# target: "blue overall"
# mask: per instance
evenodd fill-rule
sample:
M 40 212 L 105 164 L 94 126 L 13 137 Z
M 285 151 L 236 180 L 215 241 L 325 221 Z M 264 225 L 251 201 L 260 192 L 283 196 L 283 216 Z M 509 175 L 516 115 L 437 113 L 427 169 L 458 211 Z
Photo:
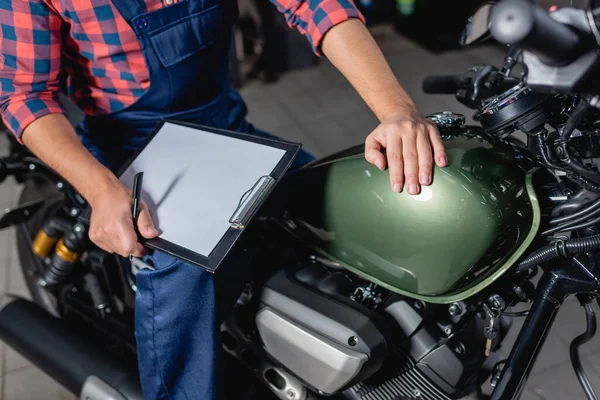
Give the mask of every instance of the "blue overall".
M 145 11 L 144 0 L 112 0 L 115 6 L 136 33 L 150 74 L 150 88 L 137 102 L 121 111 L 102 116 L 86 117 L 76 130 L 80 139 L 93 155 L 115 172 L 148 136 L 162 117 L 197 123 L 203 125 L 261 135 L 267 135 L 246 122 L 246 106 L 237 92 L 229 87 L 228 55 L 232 29 L 237 13 L 237 3 L 233 0 L 185 0 L 149 13 Z M 141 383 L 145 399 L 189 399 L 210 400 L 220 398 L 219 356 L 221 348 L 218 328 L 220 317 L 217 307 L 224 309 L 233 304 L 238 293 L 223 292 L 221 296 L 213 276 L 201 269 L 156 251 L 150 258 L 156 270 L 144 269 L 137 274 L 135 329 Z M 295 165 L 306 163 L 312 159 L 308 153 L 300 152 Z

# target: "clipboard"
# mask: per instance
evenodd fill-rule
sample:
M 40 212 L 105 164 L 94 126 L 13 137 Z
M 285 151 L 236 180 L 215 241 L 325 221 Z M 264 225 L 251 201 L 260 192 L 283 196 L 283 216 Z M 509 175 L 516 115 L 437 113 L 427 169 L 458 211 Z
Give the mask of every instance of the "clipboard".
M 292 164 L 301 148 L 301 144 L 266 137 L 213 128 L 182 121 L 162 119 L 144 143 L 116 174 L 125 186 L 132 190 L 134 177 L 139 172 L 145 173 L 141 197 L 146 203 L 160 235 L 153 239 L 139 238 L 140 242 L 148 248 L 164 252 L 172 256 L 215 273 L 261 206 Z

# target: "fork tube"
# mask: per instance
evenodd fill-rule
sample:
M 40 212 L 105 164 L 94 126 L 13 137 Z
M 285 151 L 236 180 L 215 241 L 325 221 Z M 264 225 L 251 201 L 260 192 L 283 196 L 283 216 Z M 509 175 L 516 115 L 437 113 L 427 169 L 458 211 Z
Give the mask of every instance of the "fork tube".
M 519 398 L 536 359 L 554 321 L 560 307 L 567 296 L 576 294 L 585 293 L 597 294 L 600 286 L 598 279 L 588 268 L 574 258 L 571 262 L 563 260 L 563 265 L 549 267 L 544 273 L 538 285 L 536 292 L 536 299 L 533 304 L 503 370 L 501 378 L 492 394 L 491 400 L 515 400 Z
M 544 343 L 561 305 L 561 302 L 543 289 L 538 286 L 538 294 L 541 288 L 544 293 L 536 299 L 531 308 L 503 370 L 502 377 L 498 383 L 492 395 L 492 400 L 514 400 L 519 398 L 541 348 Z

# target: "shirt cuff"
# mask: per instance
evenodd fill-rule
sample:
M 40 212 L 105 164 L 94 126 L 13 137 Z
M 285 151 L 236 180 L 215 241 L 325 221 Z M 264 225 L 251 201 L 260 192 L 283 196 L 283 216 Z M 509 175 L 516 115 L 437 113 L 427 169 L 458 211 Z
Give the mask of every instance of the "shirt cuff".
M 338 24 L 353 18 L 358 19 L 365 24 L 365 19 L 352 0 L 325 0 L 320 2 L 314 12 L 313 17 L 309 22 L 307 28 L 307 35 L 314 52 L 319 56 L 323 55 L 321 50 L 322 40 L 326 33 L 333 27 Z
M 38 96 L 31 98 L 31 93 L 28 98 L 11 98 L 2 110 L 2 119 L 7 127 L 16 137 L 21 144 L 22 142 L 21 137 L 26 127 L 34 121 L 48 114 L 59 113 L 65 115 L 67 114 L 60 102 L 54 95 Z

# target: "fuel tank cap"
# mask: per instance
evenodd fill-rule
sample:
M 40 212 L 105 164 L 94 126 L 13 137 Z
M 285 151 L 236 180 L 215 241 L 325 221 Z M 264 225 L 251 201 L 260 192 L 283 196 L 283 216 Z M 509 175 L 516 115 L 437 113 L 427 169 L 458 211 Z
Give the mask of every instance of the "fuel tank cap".
M 450 128 L 459 127 L 465 124 L 466 119 L 463 114 L 454 113 L 450 111 L 444 111 L 432 114 L 426 117 L 436 123 L 439 128 Z

